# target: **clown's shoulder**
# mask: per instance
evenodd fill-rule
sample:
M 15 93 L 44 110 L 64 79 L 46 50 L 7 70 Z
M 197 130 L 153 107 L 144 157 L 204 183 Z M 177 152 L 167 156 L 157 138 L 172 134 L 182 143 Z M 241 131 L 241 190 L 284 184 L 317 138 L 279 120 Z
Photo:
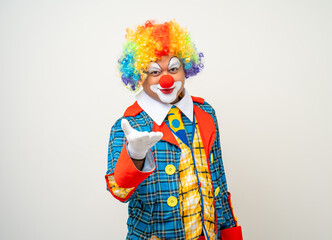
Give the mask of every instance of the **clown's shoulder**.
M 192 96 L 192 97 L 194 104 L 206 112 L 214 116 L 215 116 L 215 111 L 213 107 L 203 98 L 200 97 L 196 97 Z

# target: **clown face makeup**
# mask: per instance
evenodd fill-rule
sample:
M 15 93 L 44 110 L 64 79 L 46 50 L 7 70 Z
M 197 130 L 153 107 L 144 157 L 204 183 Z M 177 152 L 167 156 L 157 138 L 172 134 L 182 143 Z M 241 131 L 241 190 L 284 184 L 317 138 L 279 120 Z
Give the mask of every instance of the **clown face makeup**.
M 151 63 L 149 67 L 147 79 L 144 81 L 143 86 L 144 91 L 151 97 L 161 102 L 166 103 L 175 103 L 179 101 L 179 96 L 183 89 L 185 80 L 185 74 L 182 63 L 177 57 L 171 56 L 162 56 L 161 59 Z
M 161 102 L 166 103 L 174 103 L 178 102 L 176 101 L 180 92 L 178 91 L 181 89 L 182 85 L 182 83 L 178 81 L 179 82 L 174 82 L 174 85 L 170 88 L 166 88 L 168 89 L 161 88 L 159 84 L 151 85 L 150 90 L 157 94 Z

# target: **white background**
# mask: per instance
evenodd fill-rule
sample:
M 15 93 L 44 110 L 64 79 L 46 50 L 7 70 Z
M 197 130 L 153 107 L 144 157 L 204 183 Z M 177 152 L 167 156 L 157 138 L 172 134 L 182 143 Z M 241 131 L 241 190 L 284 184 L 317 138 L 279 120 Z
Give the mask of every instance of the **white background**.
M 221 131 L 223 154 L 229 189 L 232 195 L 235 212 L 242 226 L 245 240 L 293 240 L 332 239 L 331 128 L 331 54 L 331 19 L 332 5 L 330 0 L 287 0 L 181 1 L 177 0 L 159 1 L 108 1 L 104 0 L 48 1 L 37 0 L 23 1 L 0 1 L 0 62 L 1 160 L 0 239 L 53 240 L 64 239 L 99 240 L 124 239 L 126 234 L 127 205 L 116 201 L 106 190 L 104 176 L 106 171 L 109 131 L 115 121 L 134 100 L 134 96 L 123 87 L 116 70 L 116 64 L 121 52 L 126 28 L 141 24 L 150 18 L 162 21 L 174 19 L 183 26 L 187 26 L 198 49 L 205 53 L 205 68 L 201 75 L 187 80 L 186 85 L 192 95 L 205 98 L 216 109 Z

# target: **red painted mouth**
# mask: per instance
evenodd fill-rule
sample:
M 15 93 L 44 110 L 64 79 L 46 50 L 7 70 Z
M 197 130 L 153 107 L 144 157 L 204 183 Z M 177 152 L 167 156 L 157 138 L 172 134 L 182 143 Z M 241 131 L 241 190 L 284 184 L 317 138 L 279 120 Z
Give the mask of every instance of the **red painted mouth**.
M 174 88 L 175 87 L 171 88 L 168 88 L 160 89 L 161 92 L 165 94 L 169 94 L 173 92 Z

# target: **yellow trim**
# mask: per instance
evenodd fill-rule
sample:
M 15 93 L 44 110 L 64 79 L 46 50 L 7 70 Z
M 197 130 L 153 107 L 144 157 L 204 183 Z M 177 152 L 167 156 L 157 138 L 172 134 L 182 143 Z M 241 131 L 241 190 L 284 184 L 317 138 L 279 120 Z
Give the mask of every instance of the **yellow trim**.
M 109 175 L 108 178 L 109 184 L 113 193 L 113 194 L 122 199 L 125 199 L 128 195 L 134 188 L 135 187 L 129 188 L 123 188 L 119 187 L 115 181 L 114 176 L 115 175 Z

